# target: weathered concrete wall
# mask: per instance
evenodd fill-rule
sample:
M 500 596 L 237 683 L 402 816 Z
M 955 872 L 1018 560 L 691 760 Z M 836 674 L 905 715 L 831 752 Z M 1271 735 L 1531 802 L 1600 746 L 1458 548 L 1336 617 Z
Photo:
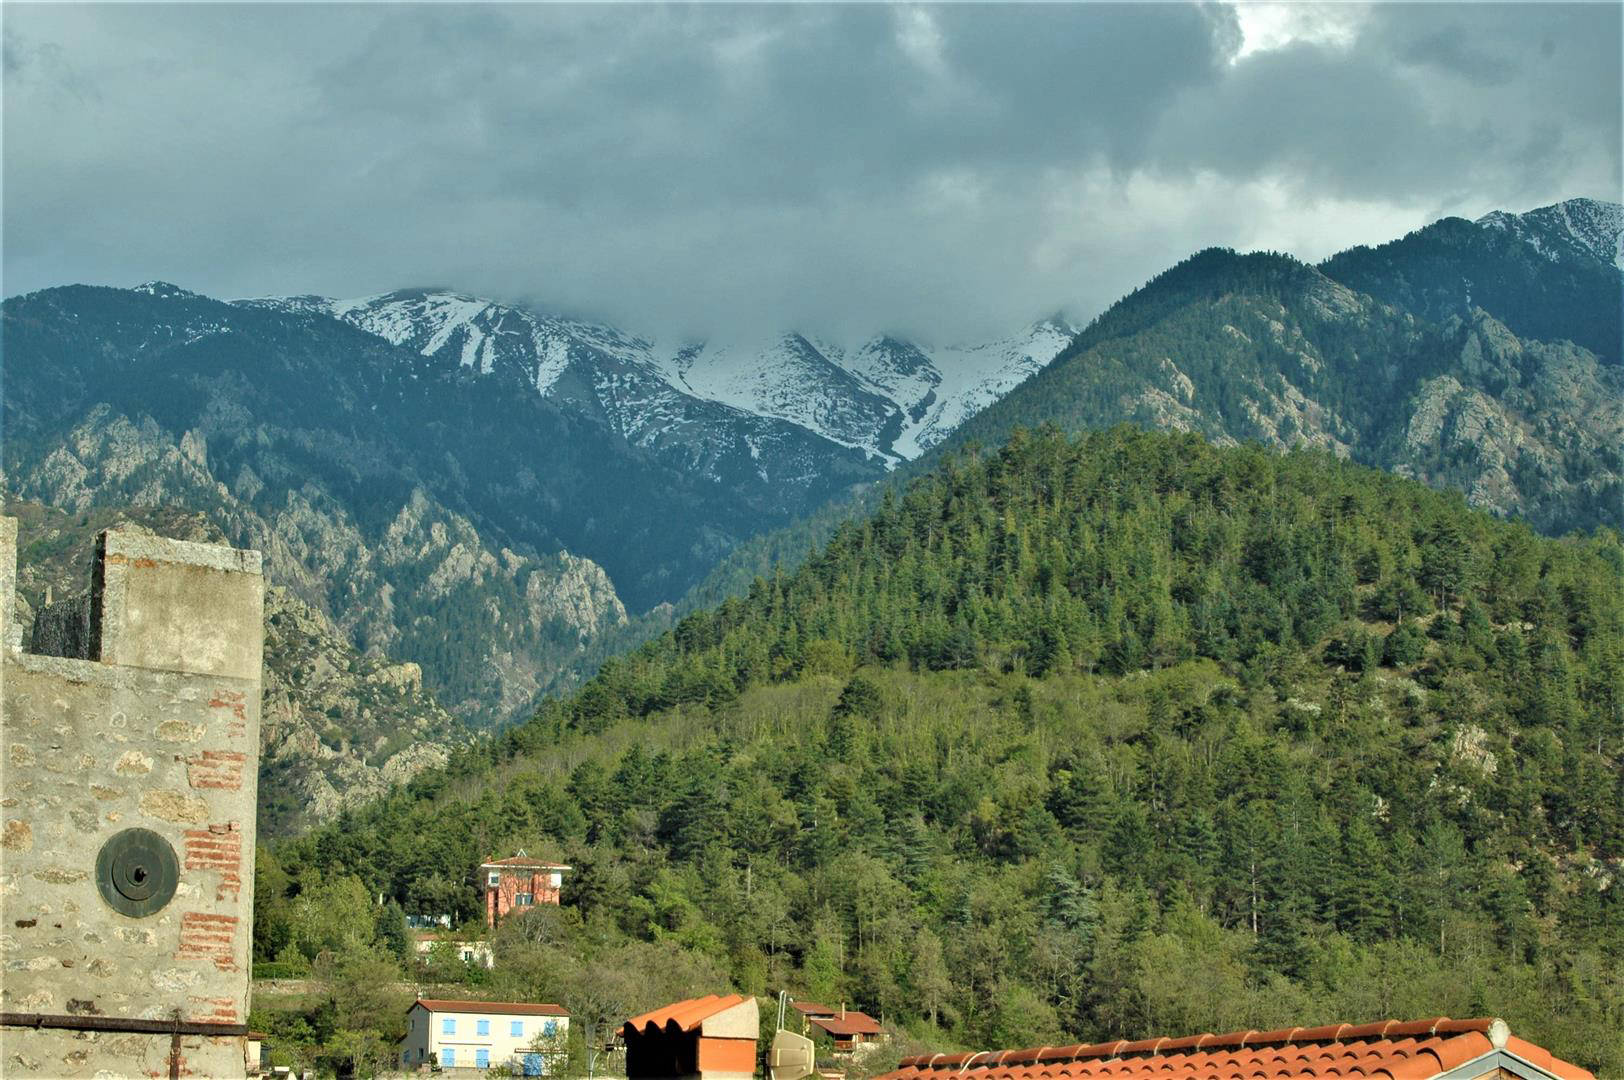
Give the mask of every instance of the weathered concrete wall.
M 258 553 L 110 532 L 103 537 L 92 591 L 92 659 L 32 655 L 10 645 L 0 651 L 0 955 L 4 965 L 0 1007 L 5 1013 L 241 1025 L 248 1013 L 263 594 Z M 0 1076 L 170 1076 L 171 1035 L 11 1028 L 0 1028 Z M 97 856 L 110 837 L 133 826 L 152 830 L 172 848 L 179 873 L 173 898 L 151 914 L 131 917 L 110 907 L 98 884 Z M 174 1071 L 181 1075 L 239 1078 L 246 1071 L 242 1037 L 182 1035 Z M 0 525 L 0 590 L 15 568 L 15 534 Z

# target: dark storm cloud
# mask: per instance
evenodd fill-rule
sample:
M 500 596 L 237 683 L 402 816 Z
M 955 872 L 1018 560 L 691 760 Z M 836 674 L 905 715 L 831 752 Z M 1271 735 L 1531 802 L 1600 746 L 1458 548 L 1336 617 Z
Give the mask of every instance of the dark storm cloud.
M 1278 246 L 1316 257 L 1353 241 L 1384 239 L 1440 213 L 1526 207 L 1577 193 L 1617 198 L 1619 167 L 1619 8 L 1494 6 L 1252 9 L 1161 4 L 1144 6 L 8 7 L 5 43 L 5 291 L 9 293 L 77 279 L 126 284 L 158 275 L 219 296 L 308 290 L 349 295 L 432 281 L 687 333 L 747 323 L 858 332 L 886 328 L 937 336 L 995 332 L 1064 306 L 1084 316 L 1199 245 Z

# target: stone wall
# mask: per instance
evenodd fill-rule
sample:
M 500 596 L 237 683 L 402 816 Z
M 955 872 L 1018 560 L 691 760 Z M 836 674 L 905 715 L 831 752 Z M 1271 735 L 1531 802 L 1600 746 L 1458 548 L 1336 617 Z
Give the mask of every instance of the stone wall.
M 89 595 L 91 625 L 82 656 L 48 656 L 22 651 L 15 627 L 0 635 L 0 877 L 0 1012 L 0 1076 L 243 1077 L 251 938 L 263 592 L 259 553 L 111 531 L 101 537 Z M 0 610 L 7 625 L 13 617 L 16 522 L 0 518 Z M 133 829 L 147 830 L 135 855 L 119 845 Z M 173 895 L 163 898 L 166 852 L 173 853 Z

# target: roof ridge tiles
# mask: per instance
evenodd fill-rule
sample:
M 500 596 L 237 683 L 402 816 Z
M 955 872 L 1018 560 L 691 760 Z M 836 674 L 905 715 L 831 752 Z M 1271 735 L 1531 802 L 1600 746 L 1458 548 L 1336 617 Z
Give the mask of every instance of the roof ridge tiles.
M 1547 1050 L 1512 1037 L 1504 1021 L 1494 1018 L 1454 1020 L 1442 1016 L 1415 1020 L 1384 1019 L 1356 1025 L 1347 1023 L 1142 1039 L 912 1057 L 899 1062 L 899 1070 L 880 1080 L 923 1080 L 927 1070 L 954 1070 L 970 1080 L 1085 1080 L 1111 1078 L 1190 1080 L 1250 1080 L 1254 1077 L 1325 1077 L 1406 1080 L 1428 1079 L 1497 1049 L 1509 1049 L 1566 1080 L 1594 1080 L 1585 1070 L 1554 1058 Z

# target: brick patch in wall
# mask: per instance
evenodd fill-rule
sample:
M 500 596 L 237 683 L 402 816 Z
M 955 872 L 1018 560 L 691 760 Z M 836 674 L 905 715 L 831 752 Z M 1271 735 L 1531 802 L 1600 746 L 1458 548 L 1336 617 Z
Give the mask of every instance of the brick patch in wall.
M 192 829 L 185 832 L 185 869 L 215 871 L 221 876 L 216 892 L 216 900 L 224 900 L 228 893 L 235 899 L 241 892 L 242 833 L 230 826 L 214 826 L 208 829 Z
M 238 1023 L 238 1014 L 235 999 L 228 997 L 207 997 L 189 996 L 189 1019 L 195 1022 L 233 1024 Z
M 206 750 L 187 759 L 188 782 L 193 789 L 241 790 L 247 755 L 243 752 Z
M 180 941 L 176 956 L 197 956 L 211 959 L 218 970 L 225 971 L 237 970 L 234 943 L 239 920 L 236 916 L 191 912 L 182 914 Z
M 227 727 L 228 735 L 235 737 L 245 735 L 247 722 L 246 709 L 246 695 L 241 692 L 221 689 L 217 691 L 209 702 L 210 709 L 228 709 L 231 717 Z

